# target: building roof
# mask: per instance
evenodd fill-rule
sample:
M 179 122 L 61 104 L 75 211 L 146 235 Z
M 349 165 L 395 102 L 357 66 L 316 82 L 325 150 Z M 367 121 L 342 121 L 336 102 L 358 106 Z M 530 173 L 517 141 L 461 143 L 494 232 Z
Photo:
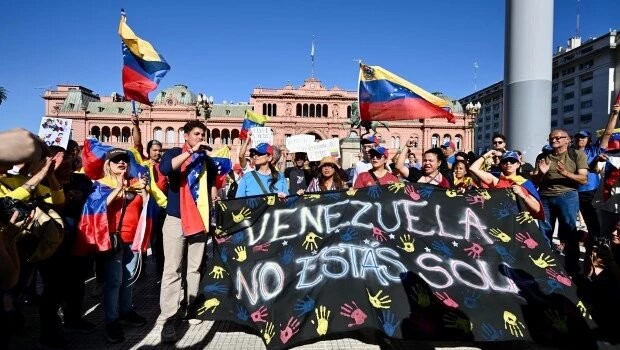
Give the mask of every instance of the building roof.
M 211 112 L 212 117 L 245 117 L 245 110 L 249 109 L 253 111 L 253 106 L 248 104 L 213 104 Z M 231 111 L 228 113 L 225 111 Z
M 177 104 L 190 105 L 194 105 L 197 101 L 197 95 L 188 89 L 187 85 L 178 84 L 161 91 L 157 94 L 153 103 L 156 104 L 165 104 L 167 100 L 171 98 L 176 101 Z
M 132 107 L 131 102 L 90 102 L 87 108 L 87 112 L 91 114 L 102 114 L 119 115 L 117 114 L 126 115 L 132 115 Z M 136 106 L 137 109 L 140 105 L 138 102 Z
M 91 95 L 85 94 L 78 90 L 69 90 L 68 94 L 61 107 L 60 112 L 81 112 L 92 102 L 97 102 L 100 100 L 96 97 Z
M 451 103 L 451 108 L 450 112 L 452 113 L 463 114 L 464 110 L 460 102 L 457 100 L 440 92 L 434 92 L 432 94 L 445 100 Z

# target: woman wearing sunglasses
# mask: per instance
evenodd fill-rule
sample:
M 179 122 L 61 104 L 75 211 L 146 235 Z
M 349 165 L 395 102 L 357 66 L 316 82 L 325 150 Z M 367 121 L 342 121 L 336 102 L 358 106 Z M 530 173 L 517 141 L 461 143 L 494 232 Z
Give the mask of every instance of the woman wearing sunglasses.
M 520 165 L 519 157 L 517 153 L 513 151 L 507 151 L 501 155 L 499 164 L 501 169 L 501 173 L 499 177 L 481 169 L 486 159 L 500 155 L 500 151 L 491 150 L 475 161 L 470 168 L 470 172 L 479 178 L 481 183 L 491 188 L 512 188 L 515 194 L 523 199 L 528 210 L 533 217 L 539 219 L 544 219 L 544 213 L 539 195 L 533 183 L 519 175 L 518 172 Z
M 399 182 L 397 177 L 387 170 L 386 164 L 389 154 L 388 150 L 383 147 L 378 147 L 372 148 L 368 151 L 372 168 L 369 171 L 360 173 L 356 179 L 353 187 L 358 189 L 377 185 L 384 185 Z
M 288 187 L 284 175 L 278 171 L 272 163 L 274 155 L 274 148 L 270 145 L 266 143 L 260 143 L 254 148 L 250 149 L 250 156 L 254 161 L 255 169 L 251 171 L 246 172 L 238 183 L 238 187 L 235 198 L 271 194 L 276 194 L 281 198 L 288 196 Z

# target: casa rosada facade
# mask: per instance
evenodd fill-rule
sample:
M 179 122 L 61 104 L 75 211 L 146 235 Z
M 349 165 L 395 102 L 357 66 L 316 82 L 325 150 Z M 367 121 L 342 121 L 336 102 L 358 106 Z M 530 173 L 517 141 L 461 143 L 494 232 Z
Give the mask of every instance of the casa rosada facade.
M 353 103 L 357 101 L 357 93 L 334 87 L 330 89 L 325 87 L 320 80 L 310 77 L 298 89 L 289 84 L 281 88 L 256 88 L 251 92 L 249 103 L 213 103 L 210 110 L 210 117 L 205 118 L 205 110 L 198 100 L 198 96 L 183 85 L 177 85 L 160 91 L 156 96 L 152 106 L 136 104 L 139 117 L 143 144 L 154 138 L 162 142 L 165 149 L 183 145 L 183 125 L 190 120 L 200 120 L 206 123 L 208 142 L 216 148 L 229 144 L 233 159 L 237 158 L 241 142 L 239 137 L 245 109 L 249 109 L 271 117 L 267 125 L 273 129 L 275 145 L 283 147 L 288 136 L 311 133 L 318 140 L 336 137 L 353 144 L 359 137 L 360 130 L 351 128 L 349 122 Z M 48 90 L 44 92 L 45 116 L 72 119 L 72 138 L 81 144 L 88 137 L 95 137 L 107 144 L 122 148 L 129 148 L 133 145 L 131 117 L 133 111 L 131 103 L 116 94 L 109 96 L 100 96 L 89 89 L 78 85 L 58 85 L 55 90 Z M 414 141 L 416 155 L 420 158 L 424 150 L 440 145 L 447 140 L 453 141 L 458 150 L 470 151 L 473 137 L 472 117 L 464 114 L 462 106 L 457 101 L 441 96 L 453 103 L 452 110 L 458 122 L 452 124 L 443 119 L 429 119 L 418 121 L 393 121 L 388 123 L 389 129 L 381 127 L 376 131 L 392 154 L 411 137 Z M 343 166 L 348 167 L 359 159 L 359 151 L 342 149 Z

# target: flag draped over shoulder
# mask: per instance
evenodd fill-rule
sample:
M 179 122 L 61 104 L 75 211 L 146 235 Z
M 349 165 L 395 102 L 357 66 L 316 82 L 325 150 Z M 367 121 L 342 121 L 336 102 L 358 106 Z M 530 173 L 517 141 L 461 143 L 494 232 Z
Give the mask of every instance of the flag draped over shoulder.
M 253 127 L 262 127 L 270 118 L 267 116 L 256 113 L 250 110 L 246 110 L 242 127 L 240 134 L 240 139 L 245 140 L 247 136 L 248 131 Z
M 148 97 L 148 93 L 156 89 L 160 81 L 167 73 L 171 69 L 165 60 L 148 41 L 142 39 L 137 36 L 126 23 L 126 16 L 122 13 L 120 22 L 118 32 L 123 41 L 122 46 L 124 64 L 122 71 L 122 79 L 124 94 L 126 98 L 146 104 L 151 105 Z
M 455 117 L 449 110 L 450 102 L 428 92 L 379 66 L 369 66 L 360 64 L 359 87 L 360 116 L 363 121 L 377 121 L 406 120 L 432 118 L 447 118 L 449 122 L 455 123 Z
M 164 208 L 167 206 L 167 197 L 165 193 L 159 189 L 159 188 L 156 184 L 155 175 L 155 171 L 153 163 L 151 161 L 142 159 L 142 156 L 138 150 L 134 148 L 132 148 L 127 151 L 130 153 L 130 157 L 133 157 L 136 161 L 136 163 L 141 165 L 147 168 L 150 175 L 149 179 L 151 199 L 155 201 L 158 206 Z
M 220 189 L 224 187 L 226 183 L 226 177 L 232 169 L 232 161 L 230 155 L 230 149 L 227 145 L 221 148 L 212 152 L 210 155 L 214 162 L 218 170 L 215 183 L 216 184 L 216 188 Z
M 207 183 L 206 162 L 206 155 L 202 152 L 196 152 L 181 165 L 180 201 L 181 217 L 182 231 L 184 236 L 189 236 L 200 233 L 205 232 L 209 226 L 210 213 L 209 208 L 209 188 Z M 186 153 L 188 146 L 184 145 L 182 151 Z
M 92 180 L 98 180 L 104 176 L 103 170 L 106 154 L 115 147 L 113 147 L 102 143 L 95 138 L 87 138 L 84 142 L 82 153 L 82 162 L 84 173 Z M 141 164 L 142 162 L 136 158 L 136 153 L 128 151 L 130 162 L 130 170 L 129 175 L 133 178 L 137 178 L 145 174 L 149 174 L 149 168 Z

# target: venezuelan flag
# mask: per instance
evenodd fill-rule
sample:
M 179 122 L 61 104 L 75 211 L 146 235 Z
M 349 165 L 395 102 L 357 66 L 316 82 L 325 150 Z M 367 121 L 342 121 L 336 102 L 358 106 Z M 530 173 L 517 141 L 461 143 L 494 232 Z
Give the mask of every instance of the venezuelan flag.
M 148 160 L 144 160 L 142 156 L 138 150 L 134 148 L 128 150 L 130 157 L 130 162 L 133 156 L 133 158 L 137 164 L 139 164 L 146 169 L 146 173 L 150 175 L 149 181 L 150 187 L 151 200 L 154 200 L 159 207 L 165 208 L 167 205 L 167 198 L 166 194 L 157 187 L 155 177 L 155 173 L 156 171 L 152 162 Z M 145 172 L 142 173 L 145 174 Z
M 113 147 L 100 142 L 95 138 L 87 138 L 84 142 L 84 146 L 82 152 L 82 164 L 84 173 L 92 180 L 98 180 L 104 176 L 103 169 L 106 155 Z M 129 165 L 130 169 L 129 176 L 135 178 L 139 177 L 142 175 L 149 174 L 149 169 L 138 161 L 135 154 L 131 152 L 128 152 L 130 163 Z
M 246 110 L 242 127 L 240 134 L 240 139 L 245 140 L 247 136 L 248 131 L 253 127 L 262 127 L 270 118 L 267 116 L 256 113 L 250 110 Z
M 232 161 L 230 155 L 230 149 L 227 145 L 221 148 L 212 152 L 210 155 L 218 169 L 216 179 L 215 186 L 219 189 L 223 188 L 226 183 L 226 177 L 232 169 Z
M 167 73 L 171 69 L 165 60 L 155 49 L 150 43 L 136 36 L 136 35 L 126 23 L 126 18 L 124 12 L 122 12 L 118 32 L 123 42 L 122 45 L 124 64 L 122 71 L 122 80 L 124 92 L 126 98 L 146 104 L 151 105 L 148 97 L 148 93 L 156 89 L 160 81 Z
M 181 165 L 180 198 L 181 220 L 183 236 L 189 236 L 200 233 L 206 232 L 209 227 L 210 214 L 209 199 L 209 189 L 207 181 L 206 164 L 206 155 L 202 152 L 196 152 Z M 185 152 L 189 149 L 186 143 L 181 150 Z
M 447 118 L 449 122 L 455 123 L 455 116 L 449 111 L 450 103 L 428 92 L 379 66 L 369 66 L 361 64 L 360 69 L 359 88 L 360 116 L 363 121 L 375 121 L 406 120 L 432 118 Z

